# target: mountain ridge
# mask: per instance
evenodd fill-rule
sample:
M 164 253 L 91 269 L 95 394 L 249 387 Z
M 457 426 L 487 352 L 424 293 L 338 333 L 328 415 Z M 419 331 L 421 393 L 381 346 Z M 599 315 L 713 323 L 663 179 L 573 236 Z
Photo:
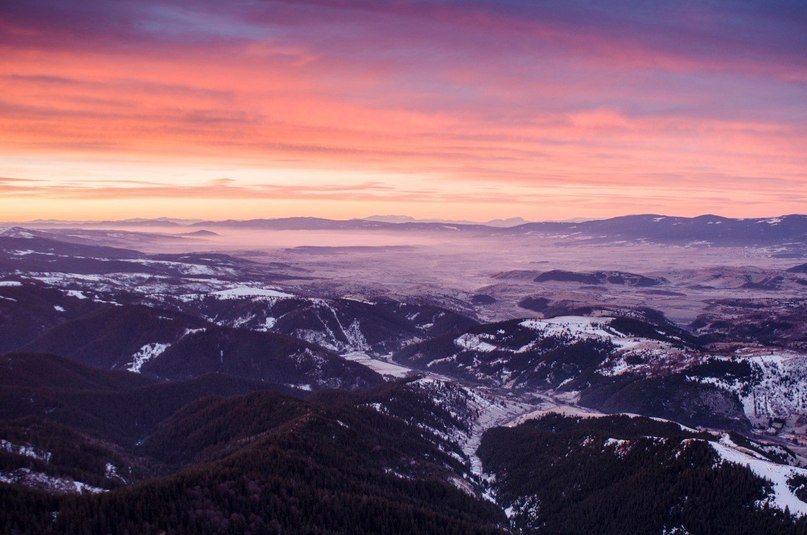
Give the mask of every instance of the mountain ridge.
M 807 239 L 807 214 L 788 214 L 772 217 L 746 218 L 731 218 L 708 214 L 691 217 L 670 216 L 655 214 L 634 214 L 609 218 L 574 222 L 535 221 L 509 225 L 513 220 L 502 221 L 496 220 L 485 223 L 412 220 L 397 216 L 392 220 L 380 217 L 345 219 L 331 219 L 316 217 L 296 217 L 213 220 L 189 220 L 186 224 L 172 223 L 175 228 L 184 230 L 237 229 L 336 231 L 381 231 L 464 232 L 497 236 L 516 236 L 536 234 L 596 242 L 621 240 L 671 244 L 698 243 L 721 245 L 770 245 L 787 243 L 804 244 Z M 148 225 L 139 220 L 137 225 L 125 220 L 118 222 L 83 223 L 88 227 L 119 226 L 144 226 L 159 225 L 161 220 L 152 220 Z M 13 236 L 26 229 L 14 227 L 0 231 L 0 236 Z M 52 222 L 45 227 L 58 229 L 59 225 Z

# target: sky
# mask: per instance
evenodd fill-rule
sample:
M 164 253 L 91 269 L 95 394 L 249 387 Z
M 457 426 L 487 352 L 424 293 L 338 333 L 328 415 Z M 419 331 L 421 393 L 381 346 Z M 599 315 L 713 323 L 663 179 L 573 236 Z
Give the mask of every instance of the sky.
M 563 0 L 367 1 L 340 0 L 238 1 L 56 1 L 0 0 L 0 220 L 63 219 L 110 219 L 165 216 L 212 219 L 306 216 L 349 218 L 383 214 L 478 221 L 517 216 L 532 220 L 608 217 L 632 213 L 758 217 L 807 212 L 807 3 L 802 0 L 712 1 Z

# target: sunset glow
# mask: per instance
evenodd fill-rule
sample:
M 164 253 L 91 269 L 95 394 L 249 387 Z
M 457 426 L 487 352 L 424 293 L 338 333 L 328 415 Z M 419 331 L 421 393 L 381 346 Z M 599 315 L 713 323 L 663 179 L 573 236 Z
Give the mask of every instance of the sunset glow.
M 93 219 L 170 216 L 219 219 L 311 215 L 340 218 L 387 214 L 478 220 L 517 216 L 537 220 L 611 216 L 628 213 L 717 214 L 740 217 L 804 212 L 807 205 L 807 14 L 804 2 L 648 2 L 639 10 L 634 2 L 531 2 L 523 1 L 421 2 L 181 2 L 38 1 L 3 2 L 0 18 L 0 221 L 42 218 Z

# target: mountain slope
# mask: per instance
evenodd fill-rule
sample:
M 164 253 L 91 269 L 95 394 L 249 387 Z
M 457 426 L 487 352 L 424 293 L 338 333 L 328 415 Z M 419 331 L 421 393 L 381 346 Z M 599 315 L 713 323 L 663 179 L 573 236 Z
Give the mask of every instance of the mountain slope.
M 513 320 L 483 325 L 409 346 L 394 355 L 396 360 L 418 368 L 431 370 L 510 388 L 557 388 L 573 380 L 583 381 L 596 372 L 603 375 L 618 375 L 628 370 L 650 375 L 664 373 L 683 365 L 698 354 L 693 338 L 661 317 L 645 314 L 638 317 L 611 317 L 563 316 L 554 318 Z
M 68 293 L 36 281 L 24 280 L 20 277 L 0 278 L 0 353 L 18 349 L 29 343 L 50 329 L 65 322 L 102 309 L 105 305 L 85 298 L 81 292 Z
M 807 519 L 796 520 L 774 505 L 785 508 L 780 498 L 795 499 L 792 490 L 776 487 L 745 466 L 723 461 L 723 451 L 732 451 L 739 455 L 742 448 L 729 439 L 685 430 L 673 423 L 623 416 L 582 419 L 551 414 L 513 428 L 494 428 L 484 435 L 479 452 L 485 468 L 490 474 L 491 492 L 506 509 L 513 525 L 528 532 L 570 533 L 802 533 L 807 527 Z M 799 474 L 807 471 L 779 465 L 758 454 L 757 462 L 776 472 Z M 728 457 L 733 462 L 740 457 Z
M 178 341 L 144 364 L 142 372 L 168 379 L 185 379 L 213 372 L 281 384 L 303 385 L 307 388 L 334 388 L 353 389 L 371 386 L 382 381 L 381 376 L 361 364 L 349 361 L 319 347 L 293 338 L 273 333 L 215 327 L 210 327 L 181 337 Z
M 332 393 L 320 401 L 303 401 L 269 392 L 258 392 L 244 396 L 206 398 L 176 411 L 146 438 L 139 450 L 175 467 L 185 466 L 179 472 L 111 492 L 68 499 L 49 497 L 0 483 L 0 498 L 21 505 L 0 513 L 0 530 L 15 527 L 22 533 L 56 533 L 76 529 L 106 532 L 147 532 L 158 530 L 201 533 L 223 531 L 291 532 L 498 533 L 503 517 L 495 506 L 466 494 L 444 480 L 455 471 L 455 461 L 402 416 L 385 415 L 366 405 L 364 397 Z M 397 397 L 405 386 L 392 386 L 374 396 Z
M 143 348 L 150 344 L 170 344 L 181 338 L 189 331 L 207 326 L 207 322 L 191 316 L 140 305 L 128 305 L 126 306 L 107 306 L 94 313 L 61 324 L 48 331 L 25 347 L 26 351 L 59 354 L 91 366 L 108 369 L 139 368 L 134 356 Z
M 338 352 L 365 351 L 377 354 L 384 354 L 400 348 L 403 344 L 475 325 L 475 321 L 459 313 L 428 304 L 403 303 L 387 299 L 380 299 L 370 302 L 347 299 L 327 299 L 302 297 L 276 290 L 243 286 L 217 292 L 193 294 L 165 298 L 164 302 L 179 309 L 200 314 L 218 324 L 261 331 L 271 331 L 302 339 Z
M 26 417 L 42 418 L 93 436 L 128 447 L 146 435 L 160 422 L 188 403 L 213 395 L 232 395 L 267 389 L 291 392 L 289 388 L 279 385 L 230 377 L 218 374 L 209 374 L 189 380 L 165 383 L 130 372 L 101 370 L 84 366 L 55 355 L 13 353 L 0 356 L 0 368 L 4 372 L 0 384 L 0 419 L 8 421 Z

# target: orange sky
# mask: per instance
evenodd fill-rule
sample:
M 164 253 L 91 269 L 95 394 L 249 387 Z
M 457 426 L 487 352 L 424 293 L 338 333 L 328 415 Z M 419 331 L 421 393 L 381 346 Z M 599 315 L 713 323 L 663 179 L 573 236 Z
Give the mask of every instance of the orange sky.
M 637 13 L 630 2 L 616 2 L 604 13 L 586 3 L 484 2 L 430 3 L 334 2 L 245 2 L 235 9 L 227 3 L 139 2 L 21 2 L 0 8 L 0 221 L 46 218 L 95 219 L 138 217 L 248 218 L 298 215 L 343 218 L 395 213 L 419 217 L 483 220 L 516 215 L 535 220 L 654 212 L 676 215 L 762 216 L 804 212 L 807 205 L 807 86 L 806 33 L 788 13 L 768 12 L 763 1 L 724 13 L 697 3 L 658 3 L 657 10 Z

